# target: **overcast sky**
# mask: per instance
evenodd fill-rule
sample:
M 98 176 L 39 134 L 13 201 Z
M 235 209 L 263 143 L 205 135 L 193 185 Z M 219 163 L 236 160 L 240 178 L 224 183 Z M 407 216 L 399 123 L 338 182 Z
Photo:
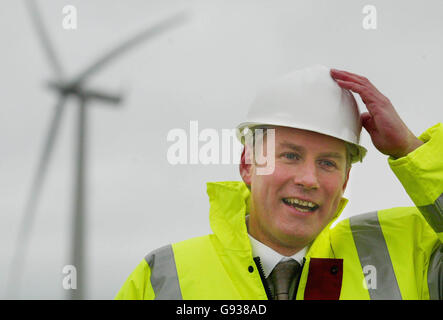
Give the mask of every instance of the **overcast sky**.
M 182 9 L 190 11 L 190 18 L 185 25 L 141 45 L 121 57 L 90 79 L 89 84 L 115 93 L 125 92 L 124 102 L 118 107 L 97 102 L 89 103 L 87 229 L 87 299 L 112 299 L 129 274 L 148 252 L 160 246 L 209 233 L 206 181 L 240 180 L 237 165 L 170 165 L 165 157 L 171 144 L 166 138 L 171 129 L 180 128 L 189 133 L 190 120 L 198 120 L 199 129 L 212 128 L 221 134 L 221 130 L 233 128 L 242 121 L 257 90 L 268 81 L 293 70 L 315 64 L 321 64 L 361 74 L 369 78 L 392 102 L 405 123 L 417 135 L 443 119 L 441 97 L 443 62 L 443 22 L 441 15 L 443 4 L 440 0 L 415 1 L 321 1 L 197 0 L 193 1 L 163 0 L 88 0 L 39 0 L 39 7 L 66 74 L 74 75 L 101 54 L 134 33 Z M 2 154 L 0 162 L 0 295 L 6 297 L 6 280 L 20 222 L 48 124 L 56 104 L 56 95 L 44 86 L 54 76 L 41 47 L 23 1 L 1 0 L 0 5 L 1 70 L 0 147 Z M 68 103 L 38 208 L 19 296 L 30 299 L 65 299 L 66 293 L 62 286 L 62 270 L 69 258 L 73 192 L 75 120 L 77 105 L 74 100 Z M 340 219 L 356 214 L 397 206 L 411 206 L 412 202 L 388 166 L 387 158 L 374 148 L 367 133 L 362 132 L 362 143 L 369 150 L 365 162 L 354 165 L 345 195 L 350 201 Z M 78 15 L 77 30 L 65 30 L 62 25 L 64 5 L 75 5 Z M 377 11 L 377 30 L 365 30 L 362 26 L 364 5 L 374 5 Z

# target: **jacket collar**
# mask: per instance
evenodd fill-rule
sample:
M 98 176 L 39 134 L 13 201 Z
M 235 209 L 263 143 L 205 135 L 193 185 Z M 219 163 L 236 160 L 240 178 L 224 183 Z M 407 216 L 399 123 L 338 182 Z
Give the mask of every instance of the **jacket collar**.
M 226 249 L 252 252 L 246 226 L 245 217 L 249 213 L 250 203 L 250 192 L 243 181 L 225 181 L 221 182 L 207 182 L 207 193 L 209 197 L 210 205 L 210 210 L 209 217 L 211 229 Z M 329 228 L 339 216 L 347 204 L 348 200 L 343 197 L 340 202 L 334 217 L 317 237 L 308 250 L 307 256 L 328 256 L 330 251 L 329 248 Z

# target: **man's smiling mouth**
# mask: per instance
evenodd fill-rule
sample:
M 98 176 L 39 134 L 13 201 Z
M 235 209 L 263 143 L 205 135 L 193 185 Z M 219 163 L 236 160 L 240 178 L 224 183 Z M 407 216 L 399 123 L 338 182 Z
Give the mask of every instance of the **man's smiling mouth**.
M 319 208 L 319 205 L 313 202 L 309 201 L 302 200 L 297 198 L 289 197 L 291 198 L 283 198 L 282 200 L 285 204 L 294 208 L 300 211 L 301 212 L 312 212 Z

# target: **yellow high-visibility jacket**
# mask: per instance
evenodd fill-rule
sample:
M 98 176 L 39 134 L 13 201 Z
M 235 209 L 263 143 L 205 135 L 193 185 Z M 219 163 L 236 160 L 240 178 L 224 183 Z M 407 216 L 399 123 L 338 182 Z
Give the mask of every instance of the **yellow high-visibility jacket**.
M 418 138 L 426 143 L 406 156 L 398 159 L 388 158 L 389 165 L 417 207 L 399 207 L 358 215 L 339 222 L 335 227 L 330 228 L 347 203 L 347 199 L 342 199 L 333 220 L 317 237 L 307 251 L 295 299 L 443 299 L 443 125 L 439 123 L 426 131 Z M 266 299 L 270 297 L 259 259 L 253 257 L 244 217 L 249 213 L 249 192 L 244 183 L 234 182 L 207 183 L 207 191 L 210 201 L 210 223 L 213 234 L 194 238 L 162 247 L 148 254 L 131 274 L 115 298 L 124 299 Z

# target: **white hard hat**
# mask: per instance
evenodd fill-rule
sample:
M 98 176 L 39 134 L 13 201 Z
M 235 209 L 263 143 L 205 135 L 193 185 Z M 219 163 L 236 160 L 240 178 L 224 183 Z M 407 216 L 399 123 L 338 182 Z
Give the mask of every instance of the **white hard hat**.
M 258 126 L 281 126 L 307 130 L 331 136 L 342 140 L 355 146 L 355 150 L 351 157 L 352 162 L 362 161 L 367 151 L 364 147 L 359 144 L 362 127 L 357 103 L 350 91 L 340 88 L 330 75 L 330 68 L 319 65 L 295 71 L 272 82 L 258 93 L 247 114 L 246 121 L 237 126 L 237 137 L 244 144 L 245 128 L 251 129 Z

